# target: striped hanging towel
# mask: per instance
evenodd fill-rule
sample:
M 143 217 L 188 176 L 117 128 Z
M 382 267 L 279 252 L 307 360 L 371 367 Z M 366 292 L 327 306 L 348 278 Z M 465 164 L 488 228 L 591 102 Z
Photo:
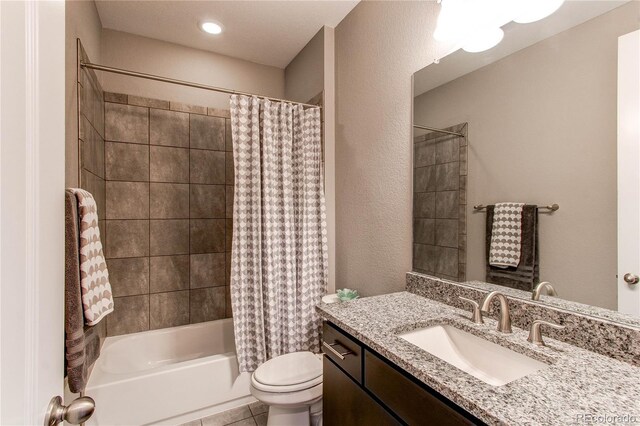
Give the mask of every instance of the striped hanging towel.
M 521 246 L 522 230 L 522 215 L 524 203 L 496 203 L 494 213 L 491 236 L 491 240 L 489 262 L 491 266 L 503 268 L 513 267 L 517 267 L 520 262 L 522 245 Z

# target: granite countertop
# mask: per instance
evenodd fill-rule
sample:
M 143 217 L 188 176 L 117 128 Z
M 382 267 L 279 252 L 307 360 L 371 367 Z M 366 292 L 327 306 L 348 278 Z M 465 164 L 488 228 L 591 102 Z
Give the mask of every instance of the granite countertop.
M 497 321 L 485 317 L 485 324 L 477 325 L 469 320 L 470 313 L 408 292 L 400 292 L 331 304 L 322 303 L 316 307 L 320 315 L 352 335 L 377 352 L 476 417 L 489 424 L 511 425 L 534 424 L 552 425 L 591 424 L 584 416 L 636 416 L 627 424 L 640 423 L 640 368 L 545 337 L 546 347 L 538 347 L 527 342 L 528 332 L 514 327 L 511 335 L 496 331 Z M 452 325 L 548 364 L 546 368 L 502 386 L 491 386 L 396 336 L 401 332 L 438 323 Z M 626 424 L 618 418 L 617 424 Z

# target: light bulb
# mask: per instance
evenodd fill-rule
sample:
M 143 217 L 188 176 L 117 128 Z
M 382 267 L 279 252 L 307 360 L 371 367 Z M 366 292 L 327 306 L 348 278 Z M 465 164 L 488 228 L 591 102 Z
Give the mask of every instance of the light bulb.
M 513 21 L 521 24 L 534 22 L 542 19 L 557 11 L 564 2 L 564 0 L 521 0 L 521 5 Z
M 200 23 L 200 27 L 204 32 L 215 35 L 220 34 L 222 31 L 222 27 L 218 24 L 214 22 L 208 21 Z
M 464 41 L 462 48 L 464 51 L 472 53 L 481 52 L 490 49 L 500 43 L 504 35 L 504 31 L 498 27 L 493 27 L 491 28 L 486 28 L 475 32 Z

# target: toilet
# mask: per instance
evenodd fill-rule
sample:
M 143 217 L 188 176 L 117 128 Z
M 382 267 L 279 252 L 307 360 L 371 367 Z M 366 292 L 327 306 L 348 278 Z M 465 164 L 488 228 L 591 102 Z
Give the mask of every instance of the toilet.
M 321 356 L 308 352 L 295 352 L 276 357 L 260 365 L 251 376 L 251 394 L 260 401 L 269 406 L 268 421 L 267 426 L 322 426 L 322 365 Z

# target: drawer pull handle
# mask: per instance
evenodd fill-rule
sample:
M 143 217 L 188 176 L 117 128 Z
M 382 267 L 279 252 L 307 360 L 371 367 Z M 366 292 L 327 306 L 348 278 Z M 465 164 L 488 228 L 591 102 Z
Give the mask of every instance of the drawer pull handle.
M 340 352 L 335 349 L 334 346 L 337 346 L 344 347 L 338 343 L 331 343 L 323 342 L 323 347 L 324 347 L 336 356 L 341 360 L 344 360 L 346 355 L 354 354 L 353 353 L 353 352 L 345 348 L 347 352 Z

